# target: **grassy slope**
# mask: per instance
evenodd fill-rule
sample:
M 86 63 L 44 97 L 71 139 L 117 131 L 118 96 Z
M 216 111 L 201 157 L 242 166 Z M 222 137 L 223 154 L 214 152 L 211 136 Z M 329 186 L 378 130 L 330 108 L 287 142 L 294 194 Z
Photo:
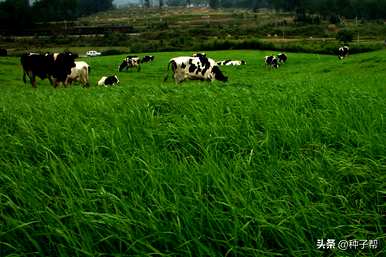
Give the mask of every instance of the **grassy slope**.
M 0 255 L 37 253 L 43 256 L 97 256 L 102 253 L 140 255 L 159 254 L 185 256 L 307 256 L 381 256 L 382 247 L 372 251 L 316 251 L 316 239 L 384 239 L 382 215 L 385 211 L 384 199 L 385 171 L 385 126 L 386 94 L 385 51 L 351 56 L 340 62 L 336 57 L 308 54 L 290 54 L 288 63 L 277 70 L 265 69 L 261 60 L 268 52 L 246 51 L 209 52 L 213 58 L 243 58 L 249 64 L 243 67 L 223 67 L 230 80 L 228 84 L 191 81 L 176 85 L 170 80 L 162 84 L 168 59 L 184 53 L 158 53 L 154 63 L 143 65 L 141 72 L 130 71 L 120 74 L 121 86 L 116 88 L 84 88 L 52 89 L 46 81 L 39 81 L 37 91 L 22 84 L 17 58 L 0 58 Z M 98 78 L 115 70 L 122 56 L 87 59 L 92 67 L 91 79 L 94 85 Z

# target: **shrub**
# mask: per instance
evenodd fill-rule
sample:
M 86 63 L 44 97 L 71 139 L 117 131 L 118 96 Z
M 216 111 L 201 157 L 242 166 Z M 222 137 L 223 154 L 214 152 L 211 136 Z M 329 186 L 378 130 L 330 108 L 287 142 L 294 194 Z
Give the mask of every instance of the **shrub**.
M 113 55 L 118 55 L 123 54 L 126 52 L 116 49 L 107 49 L 109 50 L 102 51 L 102 55 L 104 56 Z
M 353 31 L 345 29 L 346 30 L 340 30 L 336 35 L 336 39 L 340 41 L 341 42 L 348 43 L 346 42 L 351 42 L 353 41 L 354 33 Z

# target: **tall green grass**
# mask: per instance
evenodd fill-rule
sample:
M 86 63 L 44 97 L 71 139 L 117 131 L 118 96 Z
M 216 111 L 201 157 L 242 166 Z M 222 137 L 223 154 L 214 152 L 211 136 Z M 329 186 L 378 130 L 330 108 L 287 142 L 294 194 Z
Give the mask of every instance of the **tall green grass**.
M 190 53 L 152 53 L 157 57 L 153 63 L 144 64 L 140 72 L 130 71 L 118 74 L 122 85 L 114 88 L 96 87 L 96 83 L 100 76 L 114 74 L 123 56 L 113 56 L 84 59 L 91 65 L 91 88 L 74 87 L 53 89 L 47 81 L 39 81 L 36 91 L 22 83 L 18 58 L 0 58 L 0 256 L 315 256 L 381 256 L 384 252 L 385 166 L 386 52 L 382 51 L 351 56 L 343 61 L 334 56 L 310 54 L 289 54 L 289 61 L 276 71 L 263 66 L 263 57 L 271 52 L 247 51 L 219 51 L 207 53 L 215 59 L 245 59 L 247 66 L 221 68 L 229 78 L 229 83 L 187 81 L 177 85 L 171 80 L 162 83 L 169 58 Z M 331 239 L 339 240 L 362 239 L 378 239 L 379 247 L 373 250 L 317 250 L 317 239 Z

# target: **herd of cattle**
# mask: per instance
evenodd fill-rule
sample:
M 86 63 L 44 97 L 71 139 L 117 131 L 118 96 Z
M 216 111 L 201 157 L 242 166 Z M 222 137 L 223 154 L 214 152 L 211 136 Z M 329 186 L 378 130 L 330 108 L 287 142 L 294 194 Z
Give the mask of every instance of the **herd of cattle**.
M 47 78 L 55 88 L 61 83 L 65 86 L 70 85 L 75 81 L 86 87 L 90 86 L 89 79 L 90 67 L 85 61 L 74 61 L 79 55 L 69 52 L 61 53 L 26 53 L 21 56 L 21 63 L 23 70 L 23 80 L 26 84 L 26 76 L 28 76 L 33 87 L 36 88 L 36 76 L 43 80 Z M 181 56 L 170 59 L 164 81 L 168 78 L 170 66 L 172 67 L 173 76 L 176 83 L 179 83 L 187 79 L 198 80 L 208 80 L 210 81 L 217 80 L 225 82 L 229 79 L 221 71 L 219 66 L 237 66 L 246 64 L 245 60 L 228 60 L 216 61 L 206 56 L 206 53 L 196 53 L 191 56 Z M 127 56 L 118 67 L 118 73 L 131 68 L 136 68 L 139 72 L 141 68 L 141 64 L 154 61 L 154 56 L 147 55 L 142 58 L 135 56 Z M 281 53 L 277 55 L 265 56 L 264 60 L 266 67 L 278 68 L 288 60 L 287 54 Z M 112 86 L 120 84 L 117 75 L 103 76 L 97 83 L 98 86 Z M 348 56 L 349 47 L 343 46 L 338 49 L 338 58 L 342 59 Z

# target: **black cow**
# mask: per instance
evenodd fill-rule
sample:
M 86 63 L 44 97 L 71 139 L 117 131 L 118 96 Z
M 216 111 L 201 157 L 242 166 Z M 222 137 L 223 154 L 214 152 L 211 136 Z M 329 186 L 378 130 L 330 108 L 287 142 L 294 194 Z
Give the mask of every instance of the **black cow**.
M 7 56 L 7 54 L 8 54 L 6 49 L 2 48 L 0 48 L 0 56 Z
M 270 55 L 272 56 L 266 56 L 264 57 L 265 63 L 265 64 L 270 66 L 272 68 L 278 68 L 279 66 L 279 62 L 277 57 Z
M 26 84 L 26 75 L 28 76 L 33 87 L 36 88 L 36 76 L 43 80 L 43 79 L 48 78 L 51 84 L 57 87 L 61 81 L 66 87 L 67 83 L 67 76 L 71 74 L 71 69 L 76 66 L 75 63 L 75 59 L 79 56 L 70 52 L 65 52 L 63 53 L 47 53 L 43 54 L 35 53 L 26 53 L 21 56 L 21 64 L 23 68 L 23 80 Z
M 344 47 L 340 47 L 338 50 L 338 58 L 341 59 L 342 59 L 348 56 L 349 52 L 349 47 L 347 46 L 342 46 Z
M 145 56 L 141 59 L 141 63 L 151 62 L 155 60 L 154 59 L 155 57 L 151 55 L 147 55 Z
M 277 56 L 279 63 L 285 63 L 286 62 L 288 58 L 286 54 L 282 53 L 278 54 Z

